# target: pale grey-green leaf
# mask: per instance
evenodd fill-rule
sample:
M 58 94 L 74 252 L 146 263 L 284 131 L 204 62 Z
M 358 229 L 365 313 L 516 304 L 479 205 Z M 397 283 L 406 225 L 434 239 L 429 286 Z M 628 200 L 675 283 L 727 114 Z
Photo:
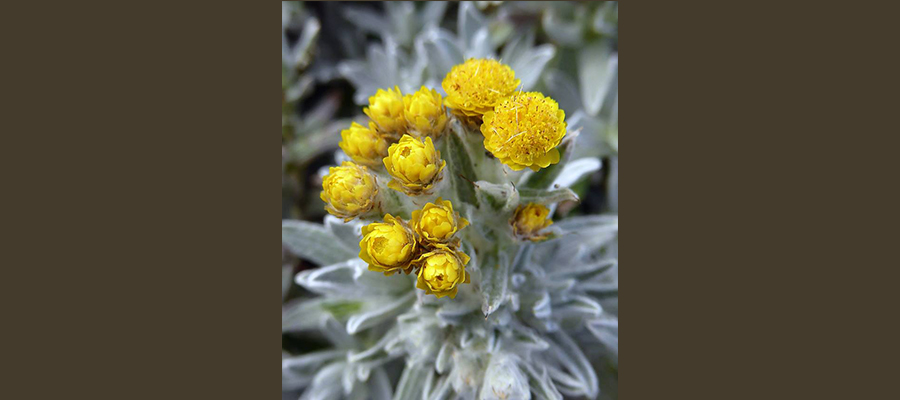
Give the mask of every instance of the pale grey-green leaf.
M 282 240 L 284 245 L 294 254 L 302 258 L 308 259 L 320 265 L 329 265 L 357 257 L 358 252 L 345 246 L 336 236 L 322 225 L 304 221 L 284 220 L 282 224 Z

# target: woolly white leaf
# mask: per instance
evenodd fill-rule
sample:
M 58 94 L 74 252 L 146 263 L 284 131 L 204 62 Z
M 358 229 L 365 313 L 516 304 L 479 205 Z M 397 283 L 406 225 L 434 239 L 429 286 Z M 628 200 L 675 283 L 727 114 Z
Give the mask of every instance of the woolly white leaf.
M 527 51 L 519 57 L 512 60 L 508 60 L 510 67 L 516 72 L 516 78 L 521 80 L 522 90 L 528 91 L 533 88 L 548 62 L 556 55 L 556 48 L 551 44 L 544 44 Z
M 341 380 L 346 363 L 340 362 L 330 364 L 321 369 L 315 376 L 310 386 L 303 394 L 300 399 L 303 400 L 330 400 L 340 397 L 341 389 Z
M 520 204 L 533 203 L 545 205 L 557 203 L 563 201 L 579 201 L 578 196 L 570 189 L 566 187 L 558 189 L 548 190 L 524 188 L 519 190 L 519 194 Z
M 582 49 L 578 56 L 578 72 L 582 99 L 586 112 L 592 116 L 596 116 L 601 108 L 612 79 L 616 77 L 618 65 L 618 57 L 613 54 L 608 41 L 598 41 Z
M 362 330 L 378 324 L 398 315 L 408 307 L 415 299 L 415 292 L 411 292 L 406 295 L 397 299 L 392 302 L 381 305 L 370 311 L 353 316 L 348 320 L 346 329 L 348 333 L 353 334 Z
M 426 375 L 431 374 L 432 368 L 428 365 L 419 365 L 408 362 L 401 376 L 394 395 L 394 400 L 420 400 L 423 396 L 423 392 Z
M 487 31 L 487 23 L 482 15 L 471 2 L 461 2 L 459 7 L 458 16 L 458 26 L 457 31 L 460 36 L 461 43 L 464 48 L 471 48 L 475 37 L 478 32 L 483 30 Z
M 523 374 L 513 357 L 505 353 L 500 352 L 493 355 L 485 372 L 484 379 L 479 395 L 479 400 L 499 400 L 514 399 L 531 400 L 531 395 L 526 376 Z
M 481 287 L 483 296 L 482 309 L 483 314 L 487 316 L 494 312 L 503 302 L 507 293 L 507 284 L 510 264 L 507 255 L 502 252 L 499 255 L 492 253 L 488 255 L 480 266 L 482 277 Z
M 599 159 L 591 157 L 592 158 L 582 158 L 569 162 L 563 167 L 562 171 L 553 182 L 551 187 L 556 188 L 565 188 L 570 186 L 586 175 L 595 172 L 601 168 L 601 162 Z
M 329 314 L 323 309 L 322 305 L 328 301 L 325 299 L 317 299 L 313 300 L 297 299 L 284 305 L 282 311 L 282 331 L 297 331 L 315 329 L 319 328 Z
M 562 396 L 558 391 L 548 375 L 545 366 L 533 366 L 527 363 L 524 365 L 525 371 L 528 376 L 529 387 L 530 387 L 535 396 L 535 400 L 563 400 Z
M 282 297 L 283 301 L 287 293 L 290 288 L 291 282 L 292 281 L 293 267 L 288 264 L 282 266 Z
M 554 340 L 551 344 L 551 348 L 547 353 L 552 354 L 574 377 L 578 379 L 584 395 L 590 398 L 596 398 L 599 391 L 597 377 L 595 372 L 586 357 L 576 343 L 565 333 L 561 331 L 558 331 L 547 334 Z M 558 379 L 566 383 L 562 377 L 555 377 L 554 380 Z M 565 386 L 573 386 L 569 384 Z
M 434 386 L 434 388 L 429 395 L 428 400 L 444 400 L 449 399 L 452 393 L 451 379 L 446 375 L 438 379 Z
M 361 237 L 361 231 L 362 223 L 356 220 L 345 222 L 341 219 L 331 215 L 327 215 L 324 220 L 324 226 L 339 239 L 347 248 L 354 249 L 358 248 Z
M 347 247 L 331 232 L 322 225 L 303 221 L 286 220 L 282 222 L 282 240 L 284 245 L 294 254 L 302 258 L 308 259 L 320 265 L 329 265 L 357 257 L 357 252 Z

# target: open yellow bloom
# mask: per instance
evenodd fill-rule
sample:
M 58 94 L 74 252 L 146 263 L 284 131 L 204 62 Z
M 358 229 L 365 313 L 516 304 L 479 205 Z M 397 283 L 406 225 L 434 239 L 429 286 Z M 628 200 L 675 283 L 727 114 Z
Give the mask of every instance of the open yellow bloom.
M 359 257 L 368 264 L 368 270 L 382 272 L 386 275 L 391 275 L 400 270 L 409 273 L 412 269 L 410 262 L 414 258 L 417 245 L 413 231 L 400 219 L 387 214 L 383 223 L 372 223 L 362 228 L 363 238 L 360 242 L 360 249 Z
M 514 234 L 519 238 L 534 241 L 539 241 L 547 238 L 548 234 L 539 232 L 553 223 L 549 217 L 549 209 L 545 206 L 533 203 L 530 203 L 525 206 L 520 205 L 517 209 L 515 214 L 510 222 L 512 226 Z
M 342 140 L 339 145 L 342 150 L 357 163 L 371 167 L 380 166 L 383 158 L 387 153 L 387 141 L 378 134 L 376 126 L 374 122 L 370 122 L 368 128 L 353 121 L 350 128 L 341 131 Z
M 326 203 L 325 210 L 338 217 L 344 218 L 345 222 L 371 210 L 376 205 L 375 200 L 378 190 L 374 177 L 367 168 L 345 160 L 340 166 L 329 167 L 329 173 L 323 178 L 323 190 L 320 194 L 320 198 Z
M 408 131 L 413 134 L 419 137 L 429 136 L 437 138 L 442 134 L 445 128 L 447 120 L 445 108 L 442 103 L 442 98 L 436 90 L 432 89 L 430 90 L 423 86 L 420 90 L 413 94 L 408 94 L 403 97 L 404 110 L 405 117 L 408 124 Z
M 426 137 L 424 141 L 405 134 L 399 142 L 391 145 L 388 150 L 389 155 L 382 160 L 389 174 L 394 178 L 388 183 L 388 187 L 412 196 L 416 195 L 425 194 L 441 179 L 441 174 L 446 164 L 440 157 L 440 152 L 435 149 L 431 137 Z
M 404 110 L 403 97 L 398 87 L 386 90 L 378 89 L 375 95 L 369 98 L 369 107 L 364 108 L 364 112 L 377 125 L 379 132 L 386 136 L 389 141 L 394 141 L 406 132 L 406 121 L 404 115 Z
M 491 111 L 484 114 L 481 130 L 484 136 L 484 147 L 502 162 L 517 171 L 528 167 L 535 171 L 559 162 L 560 154 L 557 148 L 566 133 L 565 113 L 558 106 L 556 101 L 537 92 L 515 93 L 501 102 Z
M 515 72 L 508 66 L 491 59 L 469 59 L 464 63 L 453 67 L 442 82 L 442 87 L 448 95 L 444 103 L 456 113 L 470 117 L 479 117 L 492 109 L 503 99 L 513 94 L 521 81 L 515 78 Z
M 436 245 L 437 247 L 432 251 L 423 254 L 415 261 L 419 268 L 417 276 L 417 288 L 425 290 L 427 294 L 433 294 L 439 298 L 448 296 L 452 299 L 456 296 L 459 284 L 470 282 L 469 274 L 465 271 L 465 266 L 469 261 L 470 257 L 461 251 L 452 249 L 443 245 Z
M 450 201 L 446 201 L 439 197 L 434 203 L 428 203 L 420 210 L 416 210 L 412 212 L 411 225 L 418 235 L 426 241 L 436 243 L 445 243 L 449 242 L 457 231 L 466 227 L 469 223 L 465 218 L 461 218 L 458 213 L 453 211 L 452 204 Z

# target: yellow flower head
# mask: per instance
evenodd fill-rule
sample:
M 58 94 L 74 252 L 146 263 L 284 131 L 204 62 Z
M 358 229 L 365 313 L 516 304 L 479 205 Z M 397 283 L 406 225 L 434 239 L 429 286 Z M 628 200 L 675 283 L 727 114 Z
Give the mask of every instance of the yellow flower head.
M 408 123 L 409 132 L 419 137 L 429 136 L 437 138 L 442 134 L 446 125 L 447 118 L 440 94 L 434 89 L 430 90 L 423 86 L 420 90 L 413 94 L 409 94 L 403 97 L 404 111 L 405 117 Z
M 416 210 L 412 212 L 411 226 L 421 238 L 428 242 L 437 243 L 445 243 L 449 242 L 457 231 L 462 229 L 469 224 L 465 218 L 461 218 L 458 213 L 453 211 L 452 204 L 450 201 L 445 201 L 439 197 L 435 203 L 428 203 L 420 210 Z
M 388 150 L 389 155 L 382 160 L 389 174 L 394 178 L 388 183 L 388 187 L 405 193 L 409 195 L 419 195 L 428 192 L 441 178 L 441 173 L 446 164 L 440 157 L 440 152 L 435 149 L 431 137 L 426 137 L 424 141 L 405 134 L 399 142 L 391 145 Z
M 326 203 L 325 210 L 334 215 L 348 221 L 371 210 L 375 204 L 375 199 L 378 189 L 374 177 L 365 166 L 360 166 L 352 162 L 346 161 L 339 166 L 329 168 L 329 173 L 323 178 L 323 189 L 319 197 Z
M 398 87 L 386 90 L 378 89 L 375 95 L 369 98 L 369 107 L 364 108 L 364 113 L 374 121 L 378 127 L 378 130 L 389 139 L 395 140 L 401 136 L 406 132 L 406 121 L 404 115 L 404 110 L 403 97 Z
M 560 154 L 557 148 L 566 133 L 565 113 L 558 106 L 556 101 L 537 92 L 515 93 L 501 102 L 491 111 L 484 114 L 481 130 L 484 136 L 484 147 L 502 162 L 517 171 L 527 167 L 535 171 L 559 162 Z
M 533 241 L 539 241 L 547 238 L 549 234 L 543 234 L 539 232 L 553 223 L 549 217 L 549 209 L 545 206 L 533 203 L 530 203 L 525 206 L 519 206 L 513 218 L 510 222 L 512 226 L 514 234 L 521 239 L 527 239 Z
M 465 266 L 469 261 L 469 256 L 462 252 L 443 245 L 436 245 L 437 247 L 432 251 L 422 254 L 415 262 L 419 268 L 417 275 L 417 288 L 425 290 L 427 294 L 433 294 L 439 298 L 448 296 L 452 299 L 456 296 L 459 284 L 470 282 L 469 274 L 465 271 Z
M 514 93 L 520 82 L 511 68 L 494 60 L 486 59 L 469 59 L 464 63 L 453 67 L 442 82 L 442 87 L 448 95 L 444 103 L 458 114 L 470 117 L 479 117 L 492 109 L 504 98 Z
M 371 167 L 380 166 L 383 158 L 387 153 L 387 143 L 385 139 L 378 135 L 375 123 L 370 122 L 368 128 L 357 123 L 353 122 L 350 128 L 341 131 L 342 141 L 338 144 L 342 150 L 357 163 Z
M 368 264 L 368 270 L 382 272 L 386 275 L 391 275 L 400 270 L 409 273 L 412 269 L 410 262 L 416 254 L 416 242 L 413 231 L 400 219 L 387 214 L 383 223 L 372 223 L 362 228 L 363 238 L 360 242 L 360 249 L 359 257 Z

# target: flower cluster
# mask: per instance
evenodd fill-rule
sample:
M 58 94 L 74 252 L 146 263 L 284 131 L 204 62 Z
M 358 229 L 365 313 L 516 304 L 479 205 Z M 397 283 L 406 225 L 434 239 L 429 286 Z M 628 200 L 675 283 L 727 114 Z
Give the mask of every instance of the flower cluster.
M 417 287 L 438 297 L 456 297 L 459 284 L 470 282 L 465 267 L 470 257 L 460 250 L 461 240 L 454 235 L 469 224 L 454 211 L 451 202 L 440 197 L 412 213 L 409 222 L 395 215 L 403 214 L 402 200 L 379 193 L 379 177 L 387 180 L 386 187 L 414 198 L 445 194 L 447 185 L 439 186 L 447 166 L 434 142 L 441 139 L 449 125 L 447 107 L 463 125 L 479 124 L 485 150 L 514 171 L 530 168 L 535 171 L 560 161 L 559 145 L 566 133 L 565 115 L 556 102 L 540 93 L 516 91 L 520 83 L 511 67 L 490 59 L 471 59 L 452 68 L 441 84 L 448 95 L 445 99 L 436 90 L 423 87 L 417 92 L 404 95 L 398 88 L 378 90 L 363 111 L 370 118 L 366 125 L 355 123 L 341 132 L 340 147 L 353 161 L 331 168 L 323 181 L 322 199 L 328 212 L 346 220 L 354 218 L 384 218 L 362 228 L 359 257 L 368 264 L 368 269 L 390 275 L 400 272 L 417 274 Z M 549 209 L 542 204 L 519 205 L 506 228 L 510 236 L 522 241 L 536 241 L 549 238 L 543 229 L 550 225 Z
M 535 171 L 559 162 L 560 154 L 557 148 L 566 133 L 565 113 L 559 107 L 557 102 L 538 92 L 517 92 L 520 81 L 515 78 L 515 73 L 507 66 L 493 60 L 479 59 L 470 59 L 463 64 L 454 67 L 441 83 L 448 95 L 445 102 L 456 114 L 482 121 L 480 129 L 484 137 L 484 147 L 503 163 L 517 171 L 528 167 Z
M 469 283 L 470 279 L 465 267 L 470 257 L 459 249 L 459 239 L 454 237 L 455 233 L 468 225 L 468 221 L 453 210 L 452 203 L 439 198 L 433 203 L 428 203 L 420 210 L 413 211 L 411 221 L 407 222 L 388 214 L 384 217 L 384 221 L 370 224 L 362 228 L 363 237 L 360 243 L 359 257 L 368 264 L 368 269 L 390 275 L 402 271 L 408 274 L 416 270 L 418 288 L 439 298 L 447 296 L 455 299 L 459 284 Z

